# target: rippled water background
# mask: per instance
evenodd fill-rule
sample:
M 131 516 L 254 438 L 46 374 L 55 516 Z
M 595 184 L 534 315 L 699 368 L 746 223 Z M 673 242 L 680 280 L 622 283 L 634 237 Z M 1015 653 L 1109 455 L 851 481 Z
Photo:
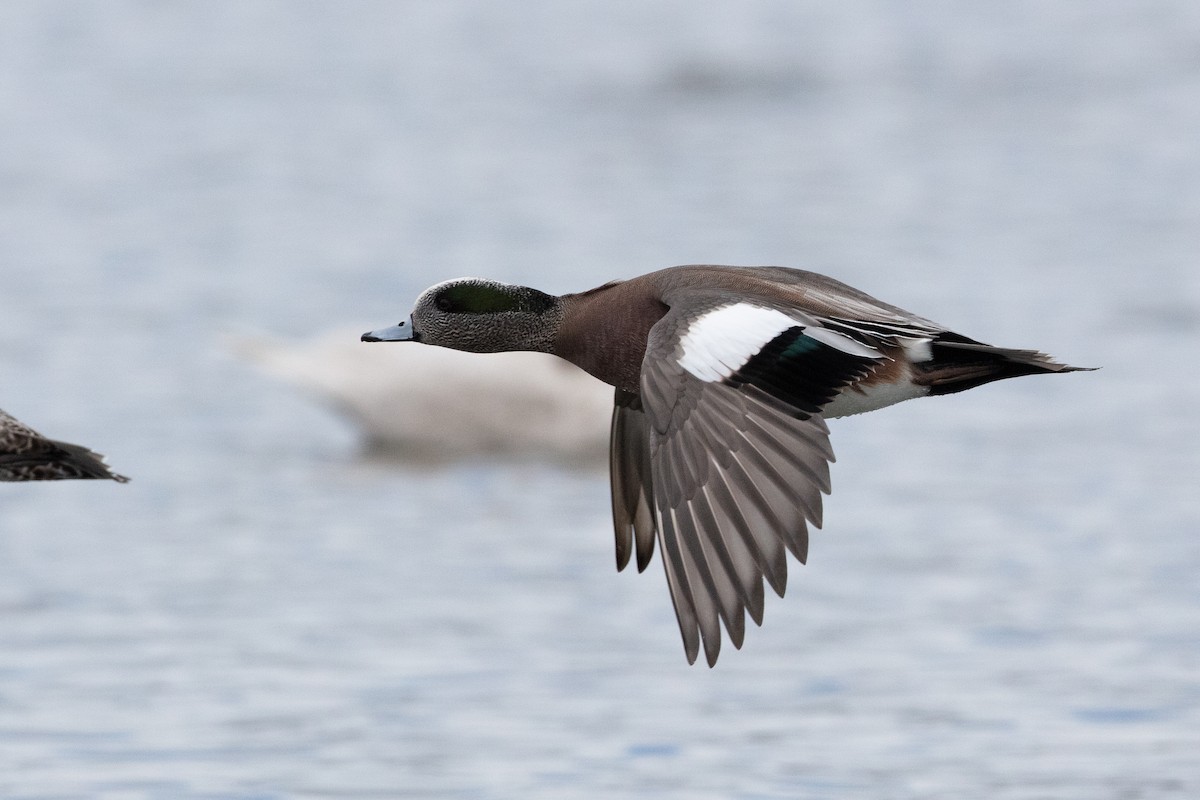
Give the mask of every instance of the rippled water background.
M 1200 796 L 1200 384 L 1200 6 L 1188 1 L 1034 3 L 596 2 L 86 3 L 13 1 L 0 5 L 0 406 L 47 433 L 101 449 L 132 481 L 0 486 L 0 796 L 7 798 L 1192 798 Z M 686 666 L 658 563 L 643 576 L 613 572 L 605 475 L 547 465 L 382 463 L 361 458 L 354 431 L 312 402 L 234 358 L 222 336 L 256 330 L 299 340 L 348 324 L 365 330 L 400 318 L 419 289 L 443 278 L 480 273 L 561 292 L 697 260 L 815 268 L 986 341 L 1044 349 L 1102 372 L 1008 383 L 834 423 L 835 489 L 809 558 L 740 653 L 727 649 L 715 670 Z

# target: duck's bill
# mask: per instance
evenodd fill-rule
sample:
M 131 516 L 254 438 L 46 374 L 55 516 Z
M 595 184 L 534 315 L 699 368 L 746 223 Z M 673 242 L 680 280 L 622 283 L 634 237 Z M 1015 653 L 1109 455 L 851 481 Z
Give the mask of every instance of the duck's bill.
M 400 322 L 397 325 L 365 333 L 361 337 L 361 341 L 370 342 L 411 341 L 418 341 L 418 336 L 414 333 L 412 322 L 409 320 Z

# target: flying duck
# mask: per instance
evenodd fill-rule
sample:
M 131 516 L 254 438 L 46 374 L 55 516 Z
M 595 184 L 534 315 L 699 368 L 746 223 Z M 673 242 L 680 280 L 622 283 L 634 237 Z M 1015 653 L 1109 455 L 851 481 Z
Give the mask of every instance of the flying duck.
M 719 657 L 722 623 L 735 648 L 743 644 L 746 613 L 761 626 L 765 581 L 782 597 L 787 577 L 786 551 L 804 564 L 808 547 L 808 525 L 822 525 L 822 493 L 830 493 L 829 464 L 834 460 L 825 419 L 865 412 L 917 397 L 949 394 L 1014 376 L 1079 371 L 1036 351 L 995 347 L 961 335 L 826 276 L 791 268 L 691 265 L 665 269 L 579 293 L 555 296 L 533 289 L 471 277 L 443 282 L 421 293 L 407 322 L 361 335 L 363 341 L 409 341 L 480 353 L 526 350 L 556 354 L 616 388 L 609 457 L 617 568 L 623 569 L 635 553 L 639 572 L 649 565 L 657 539 L 688 662 L 694 664 L 702 644 L 709 666 Z
M 121 483 L 130 481 L 127 477 L 112 472 L 103 461 L 103 456 L 79 445 L 47 439 L 0 409 L 0 480 L 9 482 L 72 479 L 111 479 Z

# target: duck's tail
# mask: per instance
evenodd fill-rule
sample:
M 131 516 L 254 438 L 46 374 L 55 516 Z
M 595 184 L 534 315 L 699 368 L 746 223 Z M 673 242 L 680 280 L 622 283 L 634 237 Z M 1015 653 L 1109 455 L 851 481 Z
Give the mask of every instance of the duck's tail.
M 969 389 L 998 380 L 1028 375 L 1092 370 L 1097 368 L 1075 367 L 1058 362 L 1048 355 L 1037 351 L 995 347 L 946 331 L 934 338 L 930 344 L 931 359 L 913 364 L 915 371 L 914 382 L 929 387 L 929 395 L 944 395 Z
M 0 460 L 0 481 L 36 481 L 74 479 L 110 479 L 120 483 L 127 483 L 130 479 L 113 471 L 104 463 L 103 456 L 85 447 L 67 442 L 39 439 L 37 450 L 22 453 L 6 454 Z
M 59 441 L 53 442 L 65 453 L 56 459 L 57 464 L 61 467 L 64 473 L 63 477 L 87 479 L 110 479 L 120 483 L 127 483 L 130 479 L 113 471 L 105 462 L 102 455 L 82 446 Z

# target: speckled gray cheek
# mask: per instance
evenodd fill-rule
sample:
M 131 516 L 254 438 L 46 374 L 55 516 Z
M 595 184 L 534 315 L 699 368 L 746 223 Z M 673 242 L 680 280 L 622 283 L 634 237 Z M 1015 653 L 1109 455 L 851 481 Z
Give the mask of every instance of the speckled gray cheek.
M 492 314 L 451 314 L 425 309 L 426 313 L 418 317 L 418 311 L 414 311 L 414 325 L 418 340 L 425 343 L 469 352 L 486 353 L 514 351 L 550 352 L 562 317 L 561 309 L 553 308 L 543 313 L 523 312 L 508 312 Z

